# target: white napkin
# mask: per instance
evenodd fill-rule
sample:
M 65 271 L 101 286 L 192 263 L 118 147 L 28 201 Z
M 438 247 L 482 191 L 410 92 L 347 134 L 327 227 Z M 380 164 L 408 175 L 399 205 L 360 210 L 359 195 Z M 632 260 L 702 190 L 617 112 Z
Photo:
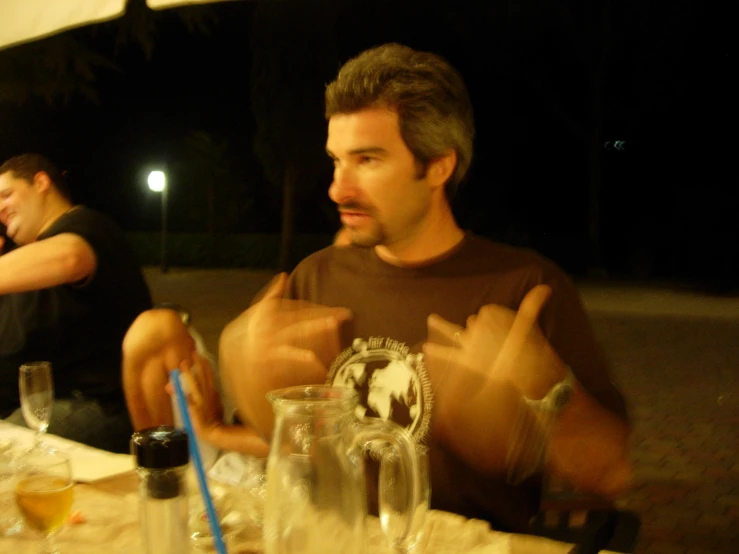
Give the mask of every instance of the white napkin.
M 131 471 L 135 468 L 135 462 L 133 456 L 124 454 L 117 454 L 98 449 L 50 434 L 45 434 L 42 440 L 46 445 L 67 455 L 71 461 L 73 479 L 78 482 L 91 482 Z M 11 439 L 17 448 L 23 449 L 33 446 L 35 431 L 0 420 L 0 438 Z
M 214 480 L 233 485 L 244 485 L 246 481 L 252 472 L 263 473 L 266 467 L 263 460 L 247 455 L 234 452 L 228 452 L 221 455 L 208 471 L 208 476 Z

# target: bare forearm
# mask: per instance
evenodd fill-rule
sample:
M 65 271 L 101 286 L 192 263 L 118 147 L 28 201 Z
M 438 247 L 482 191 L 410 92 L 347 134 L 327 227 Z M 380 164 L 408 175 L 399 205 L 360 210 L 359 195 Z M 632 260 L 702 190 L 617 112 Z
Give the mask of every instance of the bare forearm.
M 516 418 L 528 416 L 527 410 L 517 389 L 505 383 L 499 383 L 475 386 L 470 383 L 471 390 L 465 391 L 461 398 L 458 391 L 449 396 L 439 390 L 435 399 L 433 431 L 442 443 L 473 468 L 484 474 L 504 474 L 506 470 L 507 450 L 512 441 L 516 439 L 513 435 Z
M 485 474 L 529 474 L 537 469 L 538 451 L 549 449 L 549 470 L 565 477 L 568 482 L 579 489 L 609 497 L 615 497 L 628 486 L 630 471 L 628 456 L 629 427 L 624 420 L 603 408 L 584 391 L 578 387 L 569 404 L 551 428 L 541 425 L 548 417 L 536 417 L 516 388 L 500 382 L 489 382 L 482 386 L 471 381 L 463 389 L 439 391 L 434 411 L 433 430 L 439 440 L 472 467 Z M 462 393 L 465 401 L 459 400 Z
M 269 446 L 265 440 L 260 437 L 255 428 L 239 425 L 224 425 L 216 426 L 204 435 L 203 439 L 220 449 L 230 451 L 234 451 L 258 457 L 266 457 L 269 452 Z
M 182 362 L 191 359 L 195 350 L 195 344 L 186 327 L 176 312 L 168 309 L 151 309 L 140 314 L 126 333 L 122 345 L 122 379 L 129 412 L 135 429 L 140 429 L 157 425 L 170 425 L 174 422 L 170 398 L 165 389 L 169 379 L 169 370 L 182 366 Z
M 324 383 L 328 371 L 313 351 L 288 345 L 272 346 L 266 344 L 248 351 L 244 346 L 249 340 L 254 341 L 254 337 L 249 337 L 250 329 L 248 321 L 249 314 L 245 313 L 223 330 L 219 346 L 219 358 L 230 393 L 235 401 L 239 411 L 254 425 L 261 436 L 270 437 L 273 424 L 273 410 L 266 396 L 270 391 L 287 387 Z
M 220 353 L 221 367 L 225 372 L 230 391 L 238 409 L 254 426 L 260 435 L 266 437 L 271 436 L 274 419 L 274 412 L 267 398 L 269 392 L 280 388 L 321 383 L 325 382 L 326 372 L 309 352 L 304 354 L 294 353 L 285 360 L 263 360 L 250 363 L 236 352 L 229 352 L 230 348 L 223 348 L 223 342 Z
M 570 484 L 582 490 L 613 498 L 617 497 L 628 488 L 631 474 L 631 468 L 629 460 L 629 440 L 631 429 L 626 420 L 604 408 L 583 389 L 578 384 L 568 405 L 562 413 L 554 427 L 550 441 L 549 460 L 552 470 L 563 476 Z
M 96 259 L 92 248 L 79 236 L 72 234 L 63 234 L 26 245 L 0 256 L 0 295 L 41 289 L 68 283 L 73 283 L 81 281 L 90 275 L 96 267 Z
M 168 372 L 166 367 L 157 360 L 150 360 L 138 364 L 133 360 L 124 358 L 123 365 L 123 386 L 129 414 L 134 429 L 138 430 L 159 425 L 172 425 L 174 421 L 171 406 L 170 399 L 165 390 L 168 380 Z
M 265 396 L 269 390 L 264 382 L 258 378 L 259 374 L 251 365 L 244 355 L 241 346 L 245 336 L 243 332 L 243 319 L 247 314 L 243 314 L 239 318 L 225 327 L 219 342 L 219 363 L 221 370 L 221 377 L 226 386 L 225 390 L 231 397 L 235 403 L 239 413 L 252 423 L 260 435 L 267 436 L 271 435 L 272 421 L 272 410 Z

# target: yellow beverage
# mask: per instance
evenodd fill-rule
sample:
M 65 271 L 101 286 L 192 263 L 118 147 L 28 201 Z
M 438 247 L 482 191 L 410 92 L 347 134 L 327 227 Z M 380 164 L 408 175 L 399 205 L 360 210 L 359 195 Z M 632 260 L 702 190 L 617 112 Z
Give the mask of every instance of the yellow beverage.
M 45 475 L 40 475 L 27 478 L 18 483 L 15 493 L 16 502 L 27 524 L 45 534 L 54 532 L 66 522 L 71 509 L 73 498 L 73 483 L 63 478 Z

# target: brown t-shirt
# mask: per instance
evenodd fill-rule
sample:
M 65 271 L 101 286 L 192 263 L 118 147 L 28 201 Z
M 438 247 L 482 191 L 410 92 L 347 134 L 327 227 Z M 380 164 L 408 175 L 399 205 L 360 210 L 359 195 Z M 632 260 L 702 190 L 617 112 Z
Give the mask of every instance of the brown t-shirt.
M 419 267 L 403 268 L 383 262 L 371 248 L 327 248 L 307 257 L 290 276 L 289 293 L 291 297 L 324 305 L 347 307 L 354 315 L 342 330 L 343 351 L 331 365 L 328 381 L 335 385 L 354 386 L 360 394 L 359 415 L 387 417 L 409 429 L 417 440 L 429 446 L 432 507 L 490 521 L 498 529 L 522 531 L 537 509 L 540 493 L 539 479 L 535 478 L 517 486 L 508 485 L 502 475 L 483 475 L 469 467 L 453 453 L 434 440 L 431 430 L 432 387 L 425 369 L 421 347 L 427 339 L 427 316 L 433 313 L 461 326 L 484 305 L 496 304 L 517 310 L 526 293 L 538 284 L 547 283 L 554 291 L 540 317 L 542 331 L 563 360 L 570 366 L 581 384 L 606 407 L 622 415 L 626 411 L 611 383 L 608 364 L 596 341 L 576 289 L 566 275 L 552 263 L 531 251 L 499 244 L 468 234 L 458 246 L 443 256 Z M 484 433 L 487 422 L 480 421 L 480 432 Z

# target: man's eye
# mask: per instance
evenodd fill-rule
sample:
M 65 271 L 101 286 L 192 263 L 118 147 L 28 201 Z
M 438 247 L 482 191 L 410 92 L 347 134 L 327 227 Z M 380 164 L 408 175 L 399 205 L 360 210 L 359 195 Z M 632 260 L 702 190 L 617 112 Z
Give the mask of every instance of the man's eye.
M 358 162 L 362 165 L 366 165 L 375 161 L 376 159 L 372 157 L 368 156 L 361 156 Z

